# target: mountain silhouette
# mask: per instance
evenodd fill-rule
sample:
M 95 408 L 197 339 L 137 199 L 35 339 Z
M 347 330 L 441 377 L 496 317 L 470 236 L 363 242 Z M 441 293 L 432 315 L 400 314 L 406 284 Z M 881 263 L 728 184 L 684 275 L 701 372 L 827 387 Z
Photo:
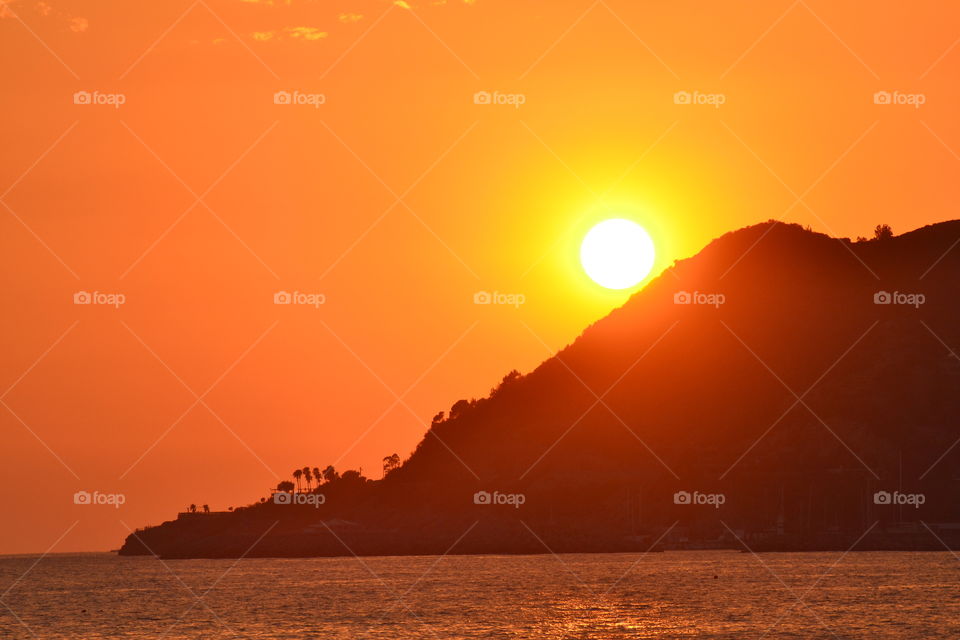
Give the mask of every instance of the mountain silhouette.
M 167 557 L 276 556 L 427 553 L 531 553 L 575 551 L 630 551 L 697 546 L 747 549 L 928 549 L 960 546 L 960 502 L 956 501 L 960 456 L 960 295 L 960 221 L 943 222 L 894 237 L 884 233 L 869 241 L 834 238 L 793 225 L 771 221 L 725 234 L 691 258 L 677 262 L 618 308 L 586 329 L 574 342 L 526 375 L 512 372 L 484 399 L 458 401 L 434 420 L 413 454 L 379 481 L 330 482 L 311 491 L 324 496 L 323 505 L 275 504 L 273 498 L 226 514 L 194 514 L 128 536 L 121 553 L 154 553 Z

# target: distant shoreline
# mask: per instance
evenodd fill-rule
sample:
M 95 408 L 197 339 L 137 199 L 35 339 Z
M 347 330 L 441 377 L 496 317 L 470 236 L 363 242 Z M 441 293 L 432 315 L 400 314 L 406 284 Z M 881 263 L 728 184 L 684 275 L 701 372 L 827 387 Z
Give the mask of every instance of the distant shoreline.
M 452 552 L 445 554 L 392 554 L 359 556 L 365 558 L 433 558 L 446 556 L 469 557 L 532 557 L 552 555 L 565 556 L 574 555 L 640 555 L 670 553 L 712 553 L 721 552 L 742 554 L 752 552 L 740 549 L 717 548 L 683 549 L 665 549 L 653 551 L 603 551 L 561 552 L 553 554 L 547 551 L 539 552 L 509 553 L 460 553 Z M 879 553 L 888 554 L 911 553 L 939 553 L 954 554 L 956 550 L 930 548 L 906 549 L 857 549 L 799 550 L 752 550 L 757 554 L 782 554 L 845 553 Z M 41 557 L 92 556 L 143 557 L 150 558 L 149 554 L 140 554 L 136 555 L 120 554 L 118 549 L 108 551 L 74 551 L 68 552 L 0 554 L 0 560 L 17 558 L 34 559 Z M 247 558 L 264 560 L 319 559 L 354 558 L 349 553 L 339 555 L 305 556 L 270 556 L 248 555 Z M 168 560 L 226 560 L 237 559 L 233 556 L 207 557 L 164 557 L 151 556 L 155 559 Z

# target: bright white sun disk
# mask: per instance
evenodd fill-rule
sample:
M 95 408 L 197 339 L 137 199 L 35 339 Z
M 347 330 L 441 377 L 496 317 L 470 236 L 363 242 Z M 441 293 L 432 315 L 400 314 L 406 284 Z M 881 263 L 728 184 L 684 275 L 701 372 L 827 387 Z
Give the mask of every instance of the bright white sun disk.
M 580 249 L 581 264 L 589 277 L 602 286 L 609 289 L 624 289 L 633 287 L 647 277 L 652 269 L 655 258 L 654 244 L 648 233 L 637 223 L 624 219 L 609 219 L 595 225 L 585 236 Z

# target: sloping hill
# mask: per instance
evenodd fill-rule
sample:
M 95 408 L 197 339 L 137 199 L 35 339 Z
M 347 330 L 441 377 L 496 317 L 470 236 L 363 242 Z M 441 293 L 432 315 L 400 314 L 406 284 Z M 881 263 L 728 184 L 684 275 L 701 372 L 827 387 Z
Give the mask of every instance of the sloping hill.
M 485 399 L 459 402 L 434 423 L 410 459 L 381 482 L 368 482 L 339 501 L 335 485 L 319 490 L 331 494 L 320 509 L 265 503 L 203 525 L 172 522 L 127 539 L 125 553 L 143 552 L 144 544 L 162 555 L 237 555 L 254 541 L 258 523 L 280 522 L 251 552 L 255 555 L 302 555 L 348 553 L 442 553 L 467 530 L 454 552 L 644 549 L 669 531 L 660 544 L 750 544 L 760 548 L 845 548 L 876 522 L 862 546 L 877 548 L 926 548 L 940 543 L 917 523 L 960 521 L 956 476 L 960 459 L 960 367 L 960 253 L 960 221 L 950 221 L 892 238 L 853 243 L 773 221 L 729 233 L 659 276 L 624 305 L 585 330 L 576 341 L 527 375 L 511 374 Z M 924 495 L 920 508 L 874 503 L 877 491 Z M 522 496 L 523 504 L 474 504 L 476 491 Z M 675 504 L 676 492 L 722 496 L 723 504 Z M 303 528 L 333 517 L 356 523 L 340 532 Z M 947 525 L 933 525 L 950 545 L 960 544 Z

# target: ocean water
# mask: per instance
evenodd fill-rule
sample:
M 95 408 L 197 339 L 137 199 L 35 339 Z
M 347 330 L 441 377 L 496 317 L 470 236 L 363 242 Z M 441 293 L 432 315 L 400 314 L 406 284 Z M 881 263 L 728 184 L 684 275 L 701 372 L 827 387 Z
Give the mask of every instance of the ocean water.
M 146 557 L 125 558 L 109 554 L 72 554 L 0 557 L 0 639 L 73 638 L 257 639 L 536 638 L 727 638 L 960 638 L 960 560 L 949 553 L 791 553 L 755 555 L 726 551 L 637 554 L 335 558 L 162 561 Z

